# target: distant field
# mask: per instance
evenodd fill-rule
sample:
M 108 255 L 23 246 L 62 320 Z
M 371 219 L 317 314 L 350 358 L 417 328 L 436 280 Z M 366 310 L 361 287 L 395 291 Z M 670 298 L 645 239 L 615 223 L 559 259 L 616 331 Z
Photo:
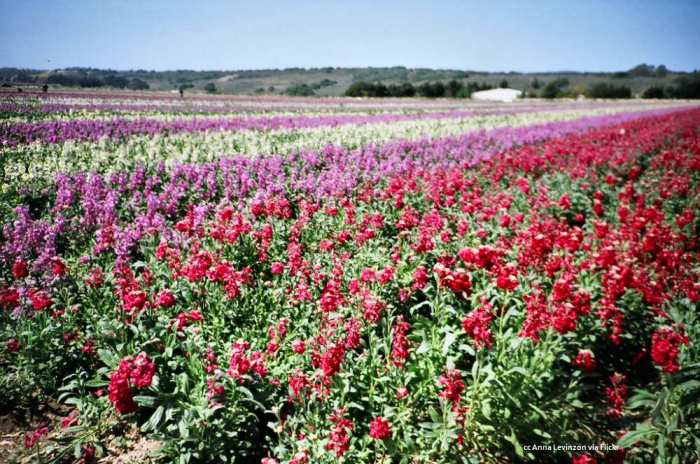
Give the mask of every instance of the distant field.
M 53 75 L 101 79 L 116 83 L 116 78 L 132 82 L 137 79 L 147 83 L 151 90 L 170 91 L 183 86 L 191 86 L 190 92 L 204 92 L 207 84 L 213 84 L 217 92 L 236 94 L 248 94 L 263 93 L 268 94 L 283 93 L 292 86 L 302 84 L 319 87 L 313 91 L 320 96 L 340 96 L 354 82 L 363 81 L 393 84 L 410 83 L 416 85 L 427 82 L 457 80 L 465 85 L 471 83 L 486 84 L 497 88 L 505 79 L 509 87 L 521 90 L 532 90 L 536 80 L 540 89 L 548 83 L 557 79 L 569 79 L 570 89 L 583 88 L 593 83 L 605 82 L 630 87 L 634 95 L 640 94 L 650 86 L 669 86 L 676 78 L 689 74 L 666 71 L 656 74 L 652 68 L 652 72 L 588 73 L 561 72 L 545 73 L 491 73 L 472 71 L 420 69 L 411 69 L 402 67 L 384 68 L 330 68 L 303 69 L 223 71 L 165 71 L 161 72 L 137 71 L 127 71 L 111 72 L 103 70 L 77 69 L 50 72 L 9 68 L 0 68 L 0 81 L 8 84 L 38 86 Z

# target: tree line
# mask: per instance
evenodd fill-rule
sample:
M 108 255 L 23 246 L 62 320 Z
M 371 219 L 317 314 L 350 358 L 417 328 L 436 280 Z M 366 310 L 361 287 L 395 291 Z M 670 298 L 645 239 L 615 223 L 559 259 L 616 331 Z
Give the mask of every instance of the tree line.
M 430 98 L 469 98 L 473 92 L 491 89 L 494 87 L 485 83 L 472 82 L 465 84 L 457 80 L 453 79 L 445 83 L 439 81 L 431 82 L 427 82 L 417 85 L 406 82 L 399 84 L 392 84 L 386 85 L 380 82 L 373 82 L 359 81 L 352 84 L 345 92 L 345 96 L 354 97 L 413 97 L 418 96 Z M 505 88 L 509 85 L 506 80 L 501 82 L 501 87 Z
M 69 74 L 57 73 L 49 75 L 46 79 L 45 83 L 51 85 L 59 85 L 67 87 L 109 87 L 122 89 L 141 90 L 146 90 L 150 88 L 149 84 L 144 80 L 137 78 L 127 78 L 116 75 L 98 76 L 79 74 Z

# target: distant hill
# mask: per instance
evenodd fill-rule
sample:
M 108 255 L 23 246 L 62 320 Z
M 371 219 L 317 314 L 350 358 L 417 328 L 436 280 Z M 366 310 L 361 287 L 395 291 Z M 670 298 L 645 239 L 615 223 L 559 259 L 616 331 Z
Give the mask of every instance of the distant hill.
M 119 71 L 88 68 L 70 68 L 54 70 L 42 70 L 7 68 L 0 68 L 0 84 L 15 86 L 40 86 L 47 83 L 52 87 L 117 88 L 168 91 L 183 88 L 190 92 L 200 93 L 211 92 L 227 94 L 280 94 L 334 96 L 343 95 L 350 85 L 360 81 L 378 83 L 386 85 L 408 83 L 418 85 L 428 82 L 457 80 L 466 86 L 472 83 L 497 87 L 505 84 L 509 87 L 538 94 L 550 82 L 565 79 L 572 94 L 591 85 L 603 82 L 630 88 L 633 95 L 639 95 L 651 87 L 666 87 L 672 85 L 678 78 L 691 76 L 691 73 L 669 71 L 663 65 L 655 66 L 643 64 L 630 70 L 612 73 L 575 72 L 570 71 L 530 73 L 506 72 L 484 72 L 467 70 L 410 68 L 400 66 L 379 68 L 298 68 L 254 70 L 208 71 L 176 70 L 170 71 L 155 71 L 139 70 Z

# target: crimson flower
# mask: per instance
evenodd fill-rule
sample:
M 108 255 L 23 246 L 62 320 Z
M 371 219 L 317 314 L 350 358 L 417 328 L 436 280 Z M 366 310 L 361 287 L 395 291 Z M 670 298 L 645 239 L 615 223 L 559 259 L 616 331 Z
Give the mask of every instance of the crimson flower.
M 391 425 L 383 416 L 378 416 L 370 423 L 370 427 L 369 434 L 373 439 L 379 440 L 383 440 L 391 436 Z

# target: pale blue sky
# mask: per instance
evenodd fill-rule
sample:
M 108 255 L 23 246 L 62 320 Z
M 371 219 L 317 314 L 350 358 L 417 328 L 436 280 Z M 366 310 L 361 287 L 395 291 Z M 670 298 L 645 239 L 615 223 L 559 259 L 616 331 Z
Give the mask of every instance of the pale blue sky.
M 498 71 L 586 70 L 591 71 L 624 70 L 640 63 L 664 64 L 672 70 L 700 69 L 700 0 L 584 0 L 418 1 L 349 0 L 345 1 L 257 1 L 101 0 L 0 0 L 0 66 L 47 68 L 79 66 L 120 69 L 239 69 L 334 66 L 353 67 L 396 65 Z

